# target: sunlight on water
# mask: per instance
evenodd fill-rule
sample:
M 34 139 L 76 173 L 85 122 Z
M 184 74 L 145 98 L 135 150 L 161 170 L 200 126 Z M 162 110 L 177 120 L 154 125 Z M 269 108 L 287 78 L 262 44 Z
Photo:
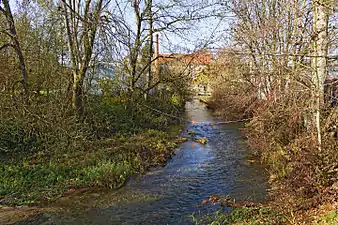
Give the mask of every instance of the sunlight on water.
M 188 123 L 183 136 L 193 139 L 182 144 L 177 150 L 175 155 L 164 167 L 153 170 L 142 177 L 131 181 L 124 187 L 117 191 L 108 191 L 96 193 L 87 193 L 61 200 L 53 205 L 57 212 L 42 216 L 36 224 L 176 224 L 193 224 L 189 217 L 193 212 L 215 210 L 211 207 L 201 207 L 201 202 L 213 195 L 229 195 L 233 199 L 240 200 L 264 201 L 266 197 L 267 182 L 264 175 L 264 169 L 257 165 L 247 163 L 245 157 L 247 149 L 239 130 L 239 126 L 235 124 L 229 125 L 217 125 L 217 121 L 199 100 L 194 100 L 186 105 L 186 118 L 195 123 Z M 208 142 L 203 145 L 194 141 L 200 138 L 205 138 Z

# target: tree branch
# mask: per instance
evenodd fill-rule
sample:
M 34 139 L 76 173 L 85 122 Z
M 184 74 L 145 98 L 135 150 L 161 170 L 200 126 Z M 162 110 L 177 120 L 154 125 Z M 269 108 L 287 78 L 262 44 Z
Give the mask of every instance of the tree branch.
M 144 71 L 145 73 L 145 71 L 151 64 L 153 62 L 160 58 L 164 58 L 162 56 L 158 56 L 156 57 L 149 62 L 151 63 L 147 63 L 147 66 L 146 64 L 138 74 L 135 80 L 135 82 L 137 82 L 143 73 Z
M 67 8 L 69 8 L 71 12 L 75 14 L 82 22 L 86 23 L 86 21 L 82 18 L 80 14 L 73 9 L 74 8 L 70 6 L 66 1 L 67 0 L 61 0 Z
M 0 6 L 0 12 L 5 13 L 6 13 L 4 9 Z
M 0 52 L 3 48 L 4 49 L 8 47 L 13 47 L 14 49 L 14 46 L 12 44 L 8 43 L 4 44 L 4 45 L 0 47 Z
M 7 29 L 3 29 L 5 30 L 1 30 L 0 33 L 2 33 L 10 37 L 10 38 L 14 38 L 14 36 L 6 30 L 9 30 Z

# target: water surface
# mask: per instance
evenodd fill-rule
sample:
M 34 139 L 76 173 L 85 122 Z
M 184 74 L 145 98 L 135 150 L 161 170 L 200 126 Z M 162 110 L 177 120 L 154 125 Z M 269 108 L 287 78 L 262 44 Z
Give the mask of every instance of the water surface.
M 155 169 L 140 178 L 132 180 L 124 187 L 117 191 L 89 193 L 58 201 L 54 206 L 58 208 L 57 213 L 44 214 L 31 224 L 132 224 L 193 224 L 189 216 L 194 213 L 216 210 L 212 207 L 202 207 L 201 202 L 211 196 L 218 195 L 223 196 L 228 195 L 237 201 L 265 201 L 267 184 L 263 168 L 258 165 L 248 164 L 246 160 L 247 148 L 244 138 L 240 134 L 240 124 L 217 125 L 218 120 L 214 118 L 210 112 L 197 100 L 187 103 L 186 109 L 186 118 L 191 121 L 196 121 L 196 125 L 189 123 L 182 135 L 191 138 L 177 149 L 176 153 L 165 167 Z M 206 145 L 201 145 L 193 139 L 206 137 L 208 141 Z M 212 121 L 215 125 L 211 126 Z

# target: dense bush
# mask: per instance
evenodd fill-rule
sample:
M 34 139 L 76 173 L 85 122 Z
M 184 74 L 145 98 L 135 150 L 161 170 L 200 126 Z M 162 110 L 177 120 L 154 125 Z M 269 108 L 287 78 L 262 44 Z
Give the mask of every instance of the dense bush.
M 307 199 L 312 198 L 317 201 L 323 191 L 331 186 L 337 178 L 337 161 L 338 155 L 336 149 L 338 145 L 338 140 L 330 135 L 327 129 L 323 131 L 323 145 L 320 152 L 316 145 L 316 137 L 306 125 L 307 115 L 309 115 L 307 111 L 308 105 L 307 96 L 293 96 L 290 94 L 282 99 L 271 102 L 266 102 L 255 109 L 253 118 L 247 126 L 246 133 L 250 146 L 258 151 L 264 160 L 270 167 L 270 173 L 274 181 L 283 185 L 283 189 L 288 188 L 288 193 L 292 193 L 296 199 Z M 325 117 L 321 119 L 323 124 L 329 119 L 334 119 Z M 332 111 L 333 109 L 327 109 Z

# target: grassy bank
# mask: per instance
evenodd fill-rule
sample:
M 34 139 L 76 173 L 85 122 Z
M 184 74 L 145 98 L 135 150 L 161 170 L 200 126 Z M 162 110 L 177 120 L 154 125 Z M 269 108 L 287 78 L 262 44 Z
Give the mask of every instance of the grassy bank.
M 245 206 L 234 208 L 230 210 L 224 208 L 219 210 L 215 213 L 206 215 L 198 216 L 193 215 L 192 218 L 196 225 L 206 224 L 219 225 L 229 224 L 238 225 L 283 225 L 287 224 L 292 225 L 300 224 L 313 225 L 334 225 L 338 224 L 338 217 L 337 208 L 334 208 L 334 206 L 329 206 L 325 209 L 319 209 L 315 211 L 308 212 L 308 214 L 294 214 L 293 218 L 287 215 L 280 211 L 274 206 L 267 204 L 259 206 Z M 310 215 L 313 219 L 309 220 Z
M 0 136 L 1 153 L 0 176 L 0 205 L 36 205 L 43 201 L 51 201 L 74 189 L 93 188 L 120 188 L 132 175 L 141 174 L 150 168 L 162 165 L 170 158 L 177 144 L 183 140 L 177 136 L 179 130 L 178 126 L 173 127 L 178 121 L 139 105 L 131 111 L 121 99 L 107 98 L 109 99 L 94 99 L 88 103 L 85 114 L 81 120 L 74 117 L 67 108 L 57 107 L 55 103 L 46 103 L 42 109 L 32 105 L 24 112 L 7 109 L 8 113 L 3 111 L 0 127 L 3 131 Z M 179 116 L 184 102 L 155 100 L 148 101 L 149 105 L 170 113 Z
M 42 153 L 37 153 L 19 160 L 2 163 L 1 167 L 0 190 L 1 200 L 2 204 L 8 204 L 12 205 L 37 203 L 42 200 L 51 200 L 62 195 L 63 192 L 71 188 L 101 187 L 108 188 L 116 188 L 124 184 L 127 179 L 132 175 L 144 172 L 151 167 L 163 165 L 171 155 L 179 139 L 166 132 L 149 129 L 139 134 L 128 136 L 119 135 L 118 137 L 110 138 L 96 142 L 88 142 L 88 149 L 84 150 L 72 150 L 64 152 L 55 152 L 47 156 Z
M 238 225 L 257 225 L 261 224 L 270 225 L 294 225 L 298 224 L 315 225 L 336 225 L 338 222 L 338 203 L 329 202 L 307 210 L 294 210 L 294 208 L 284 209 L 281 204 L 275 201 L 268 201 L 264 203 L 248 202 L 250 201 L 240 202 L 235 202 L 228 196 L 224 197 L 220 196 L 213 196 L 206 200 L 202 201 L 201 206 L 214 207 L 212 208 L 218 207 L 218 210 L 214 213 L 200 213 L 191 215 L 192 221 L 197 225 L 202 225 L 206 224 L 217 225 L 229 224 Z

